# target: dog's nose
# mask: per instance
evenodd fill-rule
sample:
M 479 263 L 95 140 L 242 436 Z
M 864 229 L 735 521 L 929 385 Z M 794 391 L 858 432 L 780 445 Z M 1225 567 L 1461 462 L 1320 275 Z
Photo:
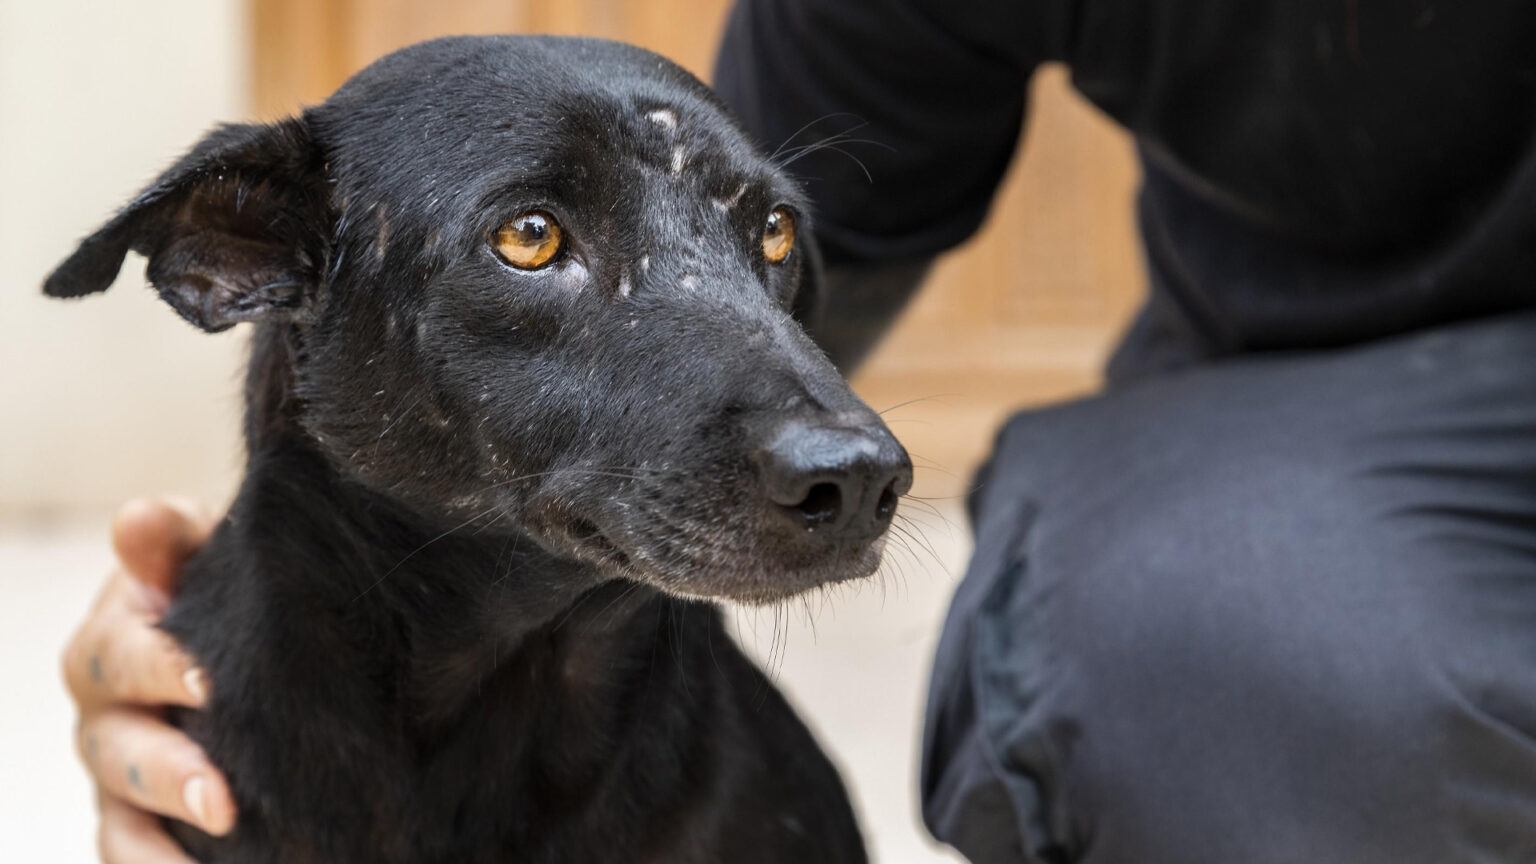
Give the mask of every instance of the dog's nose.
M 897 499 L 911 487 L 912 467 L 907 453 L 884 426 L 833 426 L 793 420 L 782 427 L 756 455 L 768 500 L 777 518 L 805 531 L 819 533 L 831 540 L 854 540 L 872 538 L 885 529 L 896 509 Z

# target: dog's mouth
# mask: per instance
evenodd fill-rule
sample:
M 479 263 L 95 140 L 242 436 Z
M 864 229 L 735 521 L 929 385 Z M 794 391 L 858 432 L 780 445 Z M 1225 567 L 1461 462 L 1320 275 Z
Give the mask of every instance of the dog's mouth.
M 563 528 L 563 532 L 569 540 L 573 551 L 578 557 L 600 566 L 624 569 L 631 567 L 631 557 L 616 543 L 592 520 L 580 517 L 571 517 Z
M 706 528 L 681 517 L 647 526 L 625 526 L 566 511 L 542 521 L 544 540 L 556 549 L 621 579 L 648 584 L 672 595 L 700 600 L 723 600 L 760 606 L 775 603 L 819 588 L 872 576 L 879 567 L 885 544 L 884 534 L 840 548 L 828 548 L 811 555 L 790 549 L 775 535 L 746 528 Z M 654 530 L 657 524 L 665 524 L 664 530 Z

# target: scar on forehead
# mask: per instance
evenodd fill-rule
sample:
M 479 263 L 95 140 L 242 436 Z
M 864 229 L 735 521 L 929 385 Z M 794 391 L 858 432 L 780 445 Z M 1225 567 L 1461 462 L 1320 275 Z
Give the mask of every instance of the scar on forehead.
M 620 279 L 617 288 L 619 296 L 623 298 L 628 298 L 632 292 L 632 284 L 629 276 L 626 272 Z
M 671 132 L 676 129 L 678 121 L 677 115 L 673 110 L 663 108 L 650 111 L 645 115 L 647 119 L 659 126 L 667 132 Z
M 683 146 L 679 145 L 672 148 L 670 163 L 670 173 L 675 176 L 680 174 L 685 163 L 686 157 L 686 153 Z
M 712 203 L 714 207 L 722 212 L 728 212 L 738 204 L 747 190 L 749 184 L 746 182 L 742 182 L 731 196 L 725 199 L 712 199 Z
M 641 256 L 639 260 L 639 266 L 642 273 L 647 273 L 650 265 L 650 259 L 648 254 Z

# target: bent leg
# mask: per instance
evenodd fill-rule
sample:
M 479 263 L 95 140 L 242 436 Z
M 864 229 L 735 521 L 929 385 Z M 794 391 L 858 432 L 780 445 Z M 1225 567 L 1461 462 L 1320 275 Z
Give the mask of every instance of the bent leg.
M 1020 415 L 1007 425 L 976 503 L 977 552 L 953 605 L 935 666 L 925 743 L 924 804 L 930 828 L 978 861 L 1081 861 L 1102 864 L 1517 861 L 1536 860 L 1536 315 L 1448 329 L 1355 350 L 1221 364 L 1088 401 Z

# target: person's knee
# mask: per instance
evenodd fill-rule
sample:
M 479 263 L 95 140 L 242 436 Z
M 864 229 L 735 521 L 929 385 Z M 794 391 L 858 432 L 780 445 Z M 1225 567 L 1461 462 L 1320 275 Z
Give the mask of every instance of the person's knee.
M 1239 860 L 1241 849 L 1218 838 L 1265 835 L 1284 861 L 1328 856 L 1352 843 L 1383 851 L 1375 860 L 1432 860 L 1491 824 L 1489 836 L 1517 837 L 1530 831 L 1477 804 L 1485 793 L 1536 801 L 1536 678 L 1527 659 L 1536 655 L 1536 606 L 1536 497 L 1528 494 L 1536 447 L 1502 439 L 1496 449 L 1474 423 L 1438 424 L 1403 407 L 1423 394 L 1407 394 L 1375 417 L 1336 417 L 1304 405 L 1306 389 L 1240 389 L 1220 379 L 1117 396 L 1021 417 L 1006 430 L 980 506 L 978 549 L 988 550 L 1007 529 L 1018 535 L 970 576 L 991 586 L 971 619 L 968 664 L 988 752 L 998 754 L 998 777 L 1027 777 L 1058 824 L 1081 825 L 1139 860 Z M 1172 821 L 1209 835 L 1151 855 L 1169 836 L 1142 830 Z

